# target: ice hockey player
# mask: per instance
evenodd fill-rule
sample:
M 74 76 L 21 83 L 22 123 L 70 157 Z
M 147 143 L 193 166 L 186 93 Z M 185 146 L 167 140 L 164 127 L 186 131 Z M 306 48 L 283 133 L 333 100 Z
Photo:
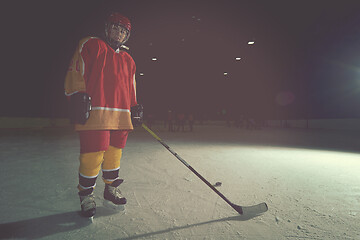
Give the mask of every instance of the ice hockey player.
M 121 208 L 126 204 L 126 199 L 121 193 L 119 187 L 123 180 L 119 178 L 120 162 L 122 150 L 125 146 L 129 131 L 133 130 L 133 126 L 142 123 L 142 106 L 137 104 L 135 75 L 136 69 L 135 63 L 131 56 L 124 50 L 124 44 L 130 36 L 131 26 L 129 19 L 118 13 L 110 13 L 105 22 L 105 35 L 102 39 L 95 37 L 86 37 L 80 41 L 71 61 L 65 80 L 65 94 L 70 100 L 70 119 L 79 135 L 80 143 L 80 158 L 78 192 L 80 199 L 82 215 L 86 217 L 92 217 L 96 211 L 96 205 L 93 193 L 100 170 L 102 170 L 102 178 L 105 183 L 104 196 L 104 203 Z

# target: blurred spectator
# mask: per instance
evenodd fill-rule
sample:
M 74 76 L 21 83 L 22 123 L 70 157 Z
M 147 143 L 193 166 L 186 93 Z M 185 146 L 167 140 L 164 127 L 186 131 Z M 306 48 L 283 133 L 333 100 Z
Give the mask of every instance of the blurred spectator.
M 188 116 L 188 122 L 190 129 L 191 133 L 193 131 L 194 117 L 192 113 L 191 112 Z
M 185 114 L 183 113 L 178 113 L 177 116 L 177 127 L 176 131 L 179 131 L 180 129 L 181 126 L 183 132 L 185 131 L 184 126 L 185 128 Z
M 172 111 L 170 109 L 167 114 L 167 121 L 169 128 L 168 127 L 169 131 L 169 132 L 173 132 L 174 130 L 173 123 L 174 119 L 174 115 Z

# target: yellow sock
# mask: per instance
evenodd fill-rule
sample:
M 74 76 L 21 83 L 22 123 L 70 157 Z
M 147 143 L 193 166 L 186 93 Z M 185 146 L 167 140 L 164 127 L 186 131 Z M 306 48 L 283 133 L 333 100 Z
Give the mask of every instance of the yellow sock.
M 80 154 L 80 162 L 79 173 L 85 177 L 94 177 L 98 176 L 104 157 L 104 152 L 102 151 L 98 151 L 100 152 L 96 152 Z
M 120 167 L 120 162 L 122 155 L 122 149 L 117 147 L 109 146 L 108 150 L 104 152 L 104 160 L 102 165 L 103 175 L 103 179 L 106 184 L 110 184 L 114 181 L 119 177 L 118 175 Z

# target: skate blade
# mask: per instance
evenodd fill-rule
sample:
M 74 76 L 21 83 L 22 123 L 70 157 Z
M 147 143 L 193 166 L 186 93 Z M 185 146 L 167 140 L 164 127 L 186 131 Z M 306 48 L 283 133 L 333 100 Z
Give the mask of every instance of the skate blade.
M 125 206 L 123 205 L 117 205 L 111 202 L 112 201 L 105 200 L 104 199 L 103 204 L 105 207 L 121 212 L 119 211 L 123 211 L 125 210 Z

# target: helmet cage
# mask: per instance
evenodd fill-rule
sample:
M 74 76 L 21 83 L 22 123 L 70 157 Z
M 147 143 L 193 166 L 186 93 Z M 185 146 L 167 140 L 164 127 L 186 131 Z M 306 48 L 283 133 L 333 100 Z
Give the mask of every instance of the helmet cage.
M 115 49 L 117 49 L 118 48 L 128 40 L 130 36 L 130 33 L 123 25 L 114 23 L 107 23 L 105 27 L 105 36 L 107 41 L 110 45 L 112 47 Z M 116 32 L 115 34 L 117 35 L 121 33 L 119 32 L 123 32 L 124 30 L 126 35 L 125 37 L 122 41 L 118 41 L 118 40 L 113 38 L 112 35 L 113 33 L 111 32 Z
M 109 15 L 105 24 L 105 35 L 106 39 L 112 48 L 116 49 L 118 48 L 128 40 L 130 36 L 131 26 L 129 19 L 122 15 L 118 13 L 113 13 Z M 121 42 L 117 40 L 112 38 L 112 31 L 117 31 L 118 33 L 125 30 L 126 32 L 126 36 Z

